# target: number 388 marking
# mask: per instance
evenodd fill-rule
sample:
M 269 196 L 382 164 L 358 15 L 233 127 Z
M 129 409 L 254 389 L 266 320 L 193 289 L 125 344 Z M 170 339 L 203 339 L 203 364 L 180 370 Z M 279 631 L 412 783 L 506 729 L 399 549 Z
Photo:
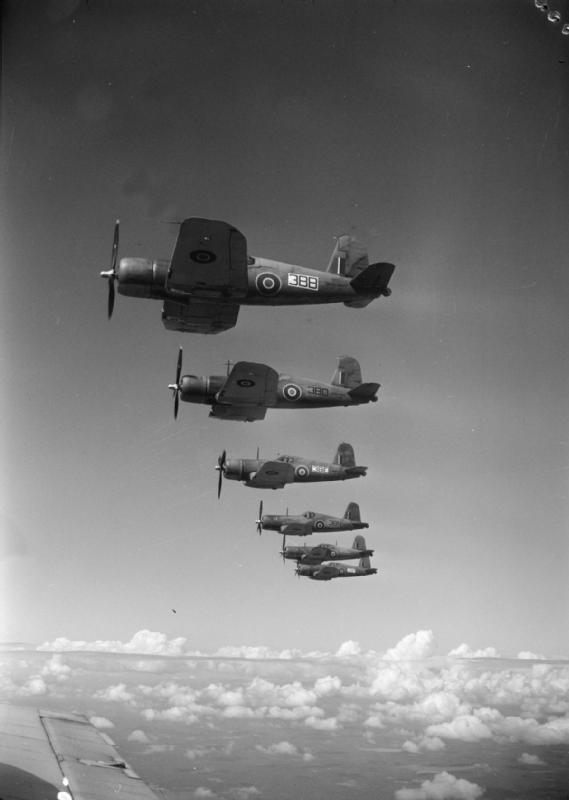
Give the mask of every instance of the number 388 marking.
M 288 286 L 308 289 L 314 291 L 318 291 L 319 280 L 318 277 L 294 273 L 288 273 Z

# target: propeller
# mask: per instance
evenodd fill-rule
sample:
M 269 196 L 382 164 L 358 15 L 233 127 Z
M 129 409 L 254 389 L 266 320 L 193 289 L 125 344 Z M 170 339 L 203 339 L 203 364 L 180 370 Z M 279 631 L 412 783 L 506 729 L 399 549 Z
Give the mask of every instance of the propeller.
M 218 459 L 218 462 L 215 469 L 219 471 L 218 488 L 217 495 L 219 500 L 222 485 L 223 473 L 226 461 L 226 451 L 224 450 L 222 454 Z
M 286 542 L 286 534 L 283 534 L 283 539 L 281 552 L 283 563 L 284 565 L 286 562 L 285 554 Z
M 259 507 L 258 519 L 256 520 L 257 530 L 258 534 L 261 535 L 262 533 L 262 524 L 263 506 L 263 502 L 261 499 Z
M 174 401 L 174 418 L 177 419 L 179 404 L 179 399 L 181 387 L 180 386 L 180 381 L 182 365 L 182 358 L 183 350 L 181 346 L 179 349 L 176 372 L 176 378 L 175 383 L 169 384 L 168 388 L 173 391 Z
M 115 298 L 115 290 L 114 283 L 117 278 L 116 268 L 119 242 L 119 220 L 115 221 L 114 231 L 111 260 L 111 269 L 106 271 L 101 271 L 100 276 L 108 279 L 108 285 L 109 289 L 108 296 L 108 319 L 110 319 L 113 313 Z

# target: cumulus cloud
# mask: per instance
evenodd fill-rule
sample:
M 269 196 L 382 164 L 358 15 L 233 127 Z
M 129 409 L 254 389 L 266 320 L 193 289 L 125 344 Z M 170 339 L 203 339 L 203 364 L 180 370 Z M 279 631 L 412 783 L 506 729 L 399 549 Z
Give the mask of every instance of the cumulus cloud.
M 464 643 L 449 652 L 449 657 L 460 658 L 500 658 L 500 653 L 493 647 L 489 647 L 482 649 L 474 650 L 467 644 Z
M 103 690 L 97 692 L 95 696 L 99 699 L 110 702 L 123 702 L 131 705 L 134 704 L 134 696 L 131 692 L 127 691 L 125 682 L 120 684 L 112 685 Z
M 299 749 L 293 744 L 287 741 L 280 741 L 280 742 L 272 744 L 267 747 L 260 745 L 255 746 L 257 751 L 271 755 L 284 755 L 299 756 Z
M 47 693 L 47 686 L 44 680 L 39 676 L 33 676 L 19 689 L 18 694 L 25 696 L 30 696 L 41 695 Z
M 64 662 L 63 657 L 59 654 L 54 654 L 46 663 L 42 669 L 41 674 L 46 677 L 53 677 L 58 681 L 65 681 L 71 676 L 71 667 Z
M 517 656 L 518 659 L 535 660 L 544 660 L 546 656 L 534 653 L 531 651 L 520 651 Z
M 336 656 L 341 658 L 346 657 L 353 657 L 361 655 L 361 648 L 358 642 L 352 640 L 348 640 L 341 645 L 336 652 Z
M 383 658 L 388 661 L 423 660 L 434 654 L 434 649 L 435 645 L 433 632 L 430 630 L 421 630 L 417 632 L 407 635 L 398 642 L 395 647 L 388 649 Z
M 534 754 L 530 754 L 525 752 L 519 756 L 518 761 L 523 764 L 533 766 L 541 766 L 547 764 L 540 757 Z
M 462 778 L 457 778 L 453 775 L 444 771 L 435 775 L 433 780 L 425 780 L 419 788 L 405 788 L 395 791 L 395 800 L 475 800 L 484 794 L 484 789 L 478 785 Z
M 52 642 L 46 642 L 39 646 L 37 650 L 46 651 L 80 651 L 126 653 L 136 653 L 152 655 L 165 655 L 176 656 L 184 654 L 185 637 L 178 637 L 169 641 L 165 634 L 144 629 L 134 634 L 130 641 L 124 643 L 117 640 L 98 640 L 89 642 L 81 640 L 75 641 L 62 637 L 57 638 Z
M 213 791 L 206 787 L 201 787 L 201 786 L 194 789 L 193 796 L 197 798 L 213 798 L 217 796 Z
M 95 727 L 99 729 L 109 729 L 115 727 L 113 722 L 108 719 L 104 717 L 98 716 L 91 716 L 89 719 L 90 723 Z

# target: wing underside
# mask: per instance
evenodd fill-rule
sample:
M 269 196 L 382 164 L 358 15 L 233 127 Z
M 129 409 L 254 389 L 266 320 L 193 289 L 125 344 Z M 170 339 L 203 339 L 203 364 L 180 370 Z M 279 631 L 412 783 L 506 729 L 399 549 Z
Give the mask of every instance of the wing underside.
M 193 333 L 215 334 L 229 329 L 235 326 L 240 306 L 236 303 L 212 300 L 196 297 L 180 302 L 166 300 L 163 305 L 162 320 L 166 329 Z

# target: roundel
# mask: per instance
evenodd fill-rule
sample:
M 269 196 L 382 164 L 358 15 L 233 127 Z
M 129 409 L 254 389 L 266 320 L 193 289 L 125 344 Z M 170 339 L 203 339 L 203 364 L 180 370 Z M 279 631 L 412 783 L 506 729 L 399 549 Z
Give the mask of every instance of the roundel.
M 280 291 L 282 283 L 279 277 L 272 273 L 265 272 L 259 274 L 256 279 L 256 285 L 257 289 L 260 294 L 268 296 L 276 294 Z
M 202 249 L 197 249 L 190 252 L 190 258 L 197 263 L 206 264 L 213 263 L 216 259 L 216 255 L 212 252 L 208 250 Z
M 300 478 L 305 478 L 308 476 L 309 472 L 308 468 L 304 465 L 299 465 L 296 469 L 296 476 Z
M 314 523 L 314 527 L 319 530 L 322 530 L 324 527 L 324 523 L 322 520 L 318 520 Z
M 285 400 L 292 401 L 296 401 L 300 399 L 302 395 L 302 391 L 300 387 L 296 384 L 288 383 L 283 388 L 283 395 Z
M 333 549 L 331 549 L 329 554 L 331 559 L 332 559 L 336 558 L 337 554 L 337 552 Z
M 252 387 L 255 385 L 255 381 L 248 379 L 243 379 L 237 380 L 237 384 L 241 387 L 246 388 Z

